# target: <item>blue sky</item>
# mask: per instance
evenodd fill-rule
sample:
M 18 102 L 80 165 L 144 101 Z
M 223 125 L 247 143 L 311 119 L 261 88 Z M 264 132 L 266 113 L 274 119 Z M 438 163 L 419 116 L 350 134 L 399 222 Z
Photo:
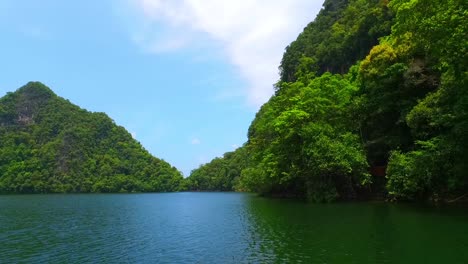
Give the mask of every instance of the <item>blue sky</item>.
M 29 81 L 40 81 L 47 85 L 59 95 L 88 110 L 107 113 L 118 124 L 123 126 L 154 155 L 171 163 L 187 176 L 192 169 L 243 144 L 246 140 L 247 129 L 261 104 L 267 101 L 273 92 L 272 84 L 278 80 L 278 66 L 284 49 L 317 14 L 323 1 L 305 0 L 224 0 L 86 0 L 74 1 L 52 0 L 1 0 L 0 5 L 0 25 L 1 39 L 0 60 L 0 96 L 17 89 Z

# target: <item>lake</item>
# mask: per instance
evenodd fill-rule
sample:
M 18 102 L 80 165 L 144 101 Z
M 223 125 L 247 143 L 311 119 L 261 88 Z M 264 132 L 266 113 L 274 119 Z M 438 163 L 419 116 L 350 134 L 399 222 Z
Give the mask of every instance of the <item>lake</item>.
M 94 194 L 72 195 L 22 195 L 0 196 L 0 263 L 34 262 L 73 263 L 468 263 L 468 209 L 464 207 L 428 207 L 402 204 L 364 203 L 309 204 L 297 201 L 260 198 L 254 195 L 238 193 L 163 193 L 159 194 Z

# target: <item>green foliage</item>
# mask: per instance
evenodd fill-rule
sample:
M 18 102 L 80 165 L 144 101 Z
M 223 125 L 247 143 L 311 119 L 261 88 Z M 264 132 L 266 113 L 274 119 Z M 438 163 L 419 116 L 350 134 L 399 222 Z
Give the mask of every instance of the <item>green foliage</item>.
M 242 188 L 238 185 L 241 172 L 247 165 L 247 153 L 245 147 L 240 147 L 234 151 L 225 153 L 222 158 L 216 158 L 209 162 L 192 171 L 190 175 L 186 180 L 186 189 L 194 191 L 233 191 L 237 188 Z
M 418 150 L 402 153 L 398 151 L 392 152 L 387 171 L 389 175 L 387 185 L 389 193 L 393 198 L 406 200 L 423 199 L 430 197 L 437 200 L 441 197 L 445 196 L 456 189 L 457 180 L 454 176 L 454 167 L 452 161 L 453 152 L 447 148 L 447 142 L 440 138 L 435 138 L 424 142 L 418 142 Z
M 0 193 L 39 193 L 62 192 L 131 192 L 154 191 L 178 191 L 183 181 L 181 174 L 167 163 L 150 155 L 124 128 L 118 126 L 105 114 L 88 112 L 55 95 L 50 89 L 40 83 L 29 83 L 16 92 L 8 94 L 0 100 Z
M 314 22 L 311 22 L 298 37 L 298 38 L 287 47 L 280 65 L 281 77 L 281 81 L 290 82 L 297 81 L 300 64 L 300 58 L 307 57 L 312 59 L 316 62 L 311 69 L 317 68 L 319 73 L 323 73 L 327 71 L 334 73 L 340 73 L 344 74 L 356 61 L 365 57 L 370 49 L 377 43 L 379 38 L 390 33 L 390 29 L 393 15 L 387 6 L 387 1 L 381 0 L 327 0 Z
M 327 73 L 320 77 L 308 79 L 301 76 L 299 81 L 292 83 L 283 83 L 277 95 L 262 107 L 249 129 L 249 141 L 247 146 L 251 156 L 251 163 L 248 169 L 242 172 L 241 182 L 247 189 L 266 194 L 280 194 L 302 196 L 306 196 L 315 201 L 326 201 L 338 198 L 348 198 L 354 196 L 356 187 L 369 181 L 366 159 L 358 137 L 353 132 L 353 123 L 349 122 L 350 114 L 347 110 L 351 101 L 351 96 L 357 89 L 347 79 L 340 76 Z
M 313 201 L 326 201 L 355 198 L 372 181 L 367 167 L 387 165 L 386 190 L 392 199 L 412 200 L 419 199 L 445 199 L 468 192 L 468 42 L 468 2 L 461 0 L 326 0 L 320 13 L 286 49 L 280 66 L 281 78 L 274 96 L 259 110 L 248 131 L 248 142 L 242 147 L 195 169 L 185 181 L 178 171 L 165 162 L 153 157 L 121 127 L 116 126 L 105 114 L 87 112 L 54 95 L 51 90 L 39 83 L 31 83 L 0 99 L 0 192 L 114 192 L 191 190 L 252 191 L 267 195 L 306 197 Z
M 401 50 L 405 50 L 406 57 L 423 59 L 425 63 L 424 67 L 416 68 L 413 73 L 405 75 L 405 81 L 414 83 L 413 89 L 425 90 L 404 116 L 407 125 L 410 129 L 416 144 L 410 149 L 402 153 L 392 154 L 389 164 L 388 175 L 388 188 L 393 197 L 403 199 L 423 199 L 430 198 L 437 199 L 466 192 L 468 185 L 468 177 L 466 176 L 468 155 L 468 132 L 467 119 L 468 105 L 467 50 L 468 14 L 466 1 L 398 1 L 391 1 L 391 7 L 396 11 L 396 20 L 391 37 L 394 41 L 394 46 Z M 405 42 L 412 45 L 404 45 Z
M 390 39 L 383 41 L 372 49 L 369 54 L 360 64 L 357 79 L 357 84 L 360 88 L 356 99 L 361 133 L 366 147 L 371 164 L 385 164 L 390 150 L 395 149 L 409 150 L 412 146 L 413 138 L 405 120 L 408 113 L 425 94 L 435 89 L 436 76 L 432 75 L 424 59 L 410 59 L 407 54 L 402 54 L 401 50 Z M 425 76 L 429 74 L 430 78 Z
M 468 49 L 467 21 L 468 17 L 468 2 L 461 0 L 435 0 L 431 1 L 415 0 L 394 0 L 390 2 L 391 8 L 396 11 L 397 17 L 396 22 L 393 27 L 393 34 L 396 39 L 400 38 L 406 34 L 410 34 L 413 45 L 413 52 L 423 52 L 424 56 L 437 61 L 436 63 L 439 69 L 453 67 L 458 71 L 466 70 Z
M 468 55 L 468 2 L 460 0 L 443 1 L 403 0 L 326 0 L 321 12 L 286 49 L 280 66 L 281 78 L 275 94 L 258 112 L 249 129 L 245 150 L 248 158 L 247 165 L 242 169 L 238 184 L 241 189 L 272 195 L 305 196 L 314 201 L 327 201 L 339 198 L 353 198 L 371 179 L 367 171 L 367 162 L 372 166 L 387 166 L 386 190 L 391 198 L 407 200 L 426 199 L 440 200 L 467 193 L 468 189 Z

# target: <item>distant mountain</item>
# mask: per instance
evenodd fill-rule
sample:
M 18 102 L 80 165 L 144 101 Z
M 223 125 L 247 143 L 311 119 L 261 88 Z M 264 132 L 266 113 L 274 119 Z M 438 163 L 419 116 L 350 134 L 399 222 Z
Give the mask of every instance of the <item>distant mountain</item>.
M 106 114 L 89 112 L 56 95 L 51 89 L 38 82 L 30 82 L 13 93 L 9 93 L 0 99 L 0 193 L 45 193 L 118 192 L 143 192 L 176 191 L 180 189 L 184 178 L 179 171 L 163 160 L 154 157 L 122 127 L 117 125 Z

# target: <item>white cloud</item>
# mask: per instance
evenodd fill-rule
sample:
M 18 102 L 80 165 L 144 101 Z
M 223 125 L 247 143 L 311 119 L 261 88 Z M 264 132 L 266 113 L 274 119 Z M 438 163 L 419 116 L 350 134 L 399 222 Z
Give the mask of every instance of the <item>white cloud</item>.
M 191 141 L 192 146 L 193 145 L 197 145 L 201 144 L 201 140 L 197 138 L 193 138 Z
M 153 52 L 164 52 L 177 50 L 189 46 L 198 46 L 201 33 L 220 44 L 230 63 L 238 69 L 240 75 L 250 86 L 243 92 L 249 103 L 257 107 L 269 99 L 273 91 L 273 85 L 278 79 L 278 66 L 285 48 L 317 14 L 321 7 L 323 1 L 304 0 L 173 0 L 128 0 L 136 9 L 141 17 L 140 28 L 133 39 L 148 51 Z M 157 27 L 159 31 L 151 30 Z

